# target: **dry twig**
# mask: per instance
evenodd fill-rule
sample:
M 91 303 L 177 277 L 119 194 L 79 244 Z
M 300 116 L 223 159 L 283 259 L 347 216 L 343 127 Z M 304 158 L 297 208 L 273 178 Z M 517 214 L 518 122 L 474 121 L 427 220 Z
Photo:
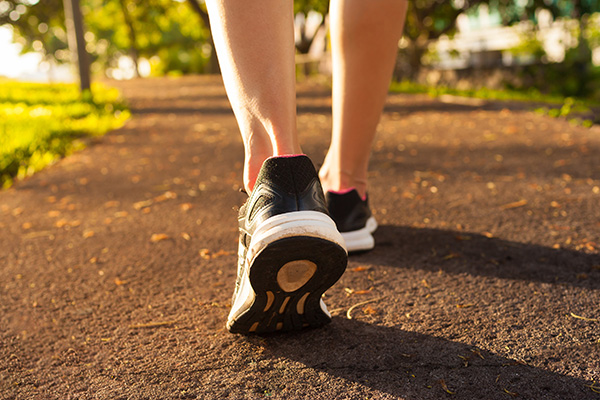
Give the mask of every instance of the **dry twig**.
M 346 313 L 346 315 L 348 319 L 352 319 L 351 312 L 358 307 L 374 302 L 378 301 L 382 299 L 387 296 L 383 296 L 376 298 L 372 299 L 362 302 L 356 304 L 350 307 Z

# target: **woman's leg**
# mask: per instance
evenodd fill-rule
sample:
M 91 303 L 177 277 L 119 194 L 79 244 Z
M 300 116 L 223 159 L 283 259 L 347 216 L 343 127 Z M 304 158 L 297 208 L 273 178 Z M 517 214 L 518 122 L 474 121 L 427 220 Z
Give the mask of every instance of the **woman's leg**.
M 337 281 L 346 268 L 347 258 L 344 240 L 329 216 L 317 173 L 307 156 L 266 158 L 276 155 L 300 154 L 296 132 L 295 61 L 292 0 L 207 0 L 216 47 L 227 92 L 241 130 L 246 152 L 244 183 L 250 196 L 241 208 L 238 217 L 240 232 L 237 282 L 226 327 L 232 332 L 248 334 L 300 329 L 320 326 L 332 320 L 322 300 L 322 294 Z
M 324 189 L 337 191 L 355 187 L 362 197 L 367 193 L 367 170 L 371 146 L 386 98 L 398 50 L 398 42 L 402 34 L 407 6 L 407 0 L 331 0 L 330 8 L 333 69 L 333 124 L 332 141 L 320 174 Z
M 213 36 L 227 93 L 240 128 L 245 148 L 244 185 L 249 194 L 252 190 L 258 173 L 264 160 L 272 155 L 297 154 L 301 152 L 297 137 L 296 127 L 295 54 L 293 24 L 293 4 L 291 0 L 206 0 L 211 22 Z

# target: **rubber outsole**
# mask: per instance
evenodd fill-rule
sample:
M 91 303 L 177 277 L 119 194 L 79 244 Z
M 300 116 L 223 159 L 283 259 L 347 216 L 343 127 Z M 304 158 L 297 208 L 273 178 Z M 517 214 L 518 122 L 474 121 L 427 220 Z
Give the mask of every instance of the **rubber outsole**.
M 260 253 L 255 256 L 249 269 L 249 280 L 255 295 L 254 301 L 247 310 L 227 322 L 229 332 L 247 334 L 260 334 L 304 329 L 310 327 L 320 327 L 332 321 L 329 314 L 321 305 L 321 295 L 341 277 L 347 265 L 347 254 L 345 249 L 337 243 L 325 239 L 309 236 L 294 236 L 281 239 L 268 244 Z M 291 277 L 299 283 L 297 287 L 282 279 L 282 274 Z

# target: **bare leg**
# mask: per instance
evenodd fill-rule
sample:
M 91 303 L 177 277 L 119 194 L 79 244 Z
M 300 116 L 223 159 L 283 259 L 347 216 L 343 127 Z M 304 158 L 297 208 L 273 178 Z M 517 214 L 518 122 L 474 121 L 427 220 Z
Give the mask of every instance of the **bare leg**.
M 297 138 L 296 123 L 295 72 L 293 18 L 293 4 L 291 0 L 207 0 L 206 4 L 210 15 L 212 31 L 227 93 L 240 128 L 245 148 L 244 186 L 249 193 L 253 188 L 257 175 L 264 160 L 273 155 L 296 154 L 301 152 Z
M 330 8 L 333 69 L 333 128 L 331 145 L 320 173 L 321 180 L 325 190 L 342 190 L 355 187 L 362 196 L 366 195 L 367 185 L 367 170 L 371 146 L 385 101 L 398 49 L 397 45 L 402 33 L 407 6 L 407 0 L 331 0 Z

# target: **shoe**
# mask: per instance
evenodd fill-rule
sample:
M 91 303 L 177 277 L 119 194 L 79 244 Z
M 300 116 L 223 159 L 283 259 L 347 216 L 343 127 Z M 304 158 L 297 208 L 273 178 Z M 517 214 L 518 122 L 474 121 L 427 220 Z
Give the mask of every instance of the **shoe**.
M 344 241 L 332 219 L 328 215 L 323 192 L 315 167 L 306 155 L 268 158 L 263 164 L 253 190 L 248 199 L 239 211 L 239 224 L 240 236 L 238 260 L 238 275 L 227 325 L 229 332 L 245 334 L 295 330 L 311 327 L 319 327 L 331 321 L 331 317 L 322 299 L 322 294 L 340 278 L 347 266 L 347 253 L 344 246 Z
M 361 198 L 356 189 L 350 189 L 349 191 L 337 192 L 328 191 L 325 195 L 329 214 L 335 222 L 337 227 L 345 241 L 347 252 L 351 252 L 364 251 L 373 249 L 375 244 L 372 233 L 377 229 L 377 222 L 373 216 L 368 204 L 368 197 Z

